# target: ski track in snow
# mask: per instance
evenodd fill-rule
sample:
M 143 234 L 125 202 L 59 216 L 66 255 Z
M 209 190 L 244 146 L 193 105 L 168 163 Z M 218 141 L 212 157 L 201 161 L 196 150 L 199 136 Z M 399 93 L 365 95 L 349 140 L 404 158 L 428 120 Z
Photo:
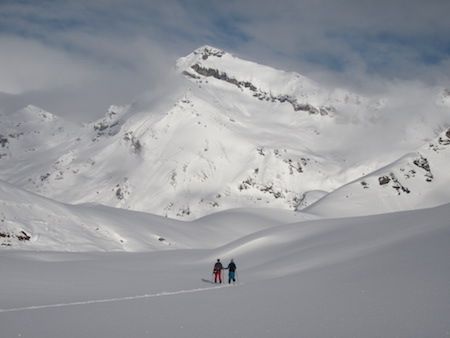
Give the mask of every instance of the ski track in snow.
M 0 309 L 0 313 L 15 312 L 44 309 L 56 308 L 74 306 L 86 305 L 103 303 L 127 301 L 157 297 L 170 296 L 202 292 L 231 287 L 237 285 L 221 285 L 223 286 L 218 286 L 206 288 L 200 288 L 185 290 L 181 290 L 169 292 L 164 291 L 159 293 L 130 296 L 104 299 L 92 300 L 73 302 L 31 306 L 14 308 L 4 309 Z M 238 285 L 242 285 L 241 283 Z

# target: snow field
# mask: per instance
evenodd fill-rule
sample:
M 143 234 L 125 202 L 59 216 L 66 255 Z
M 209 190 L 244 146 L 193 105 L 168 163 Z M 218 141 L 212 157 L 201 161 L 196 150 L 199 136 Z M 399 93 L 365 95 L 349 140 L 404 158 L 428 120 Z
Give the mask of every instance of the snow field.
M 450 230 L 450 205 L 435 208 L 375 216 L 310 221 L 281 225 L 257 232 L 214 249 L 185 249 L 139 253 L 73 253 L 9 251 L 0 255 L 0 263 L 8 272 L 0 280 L 1 326 L 4 337 L 46 337 L 50 336 L 71 337 L 228 337 L 230 333 L 242 337 L 272 337 L 276 334 L 289 337 L 347 337 L 351 336 L 378 337 L 445 337 L 450 328 L 447 316 L 450 306 L 448 283 L 450 276 L 449 250 Z M 201 280 L 209 278 L 215 258 L 222 258 L 225 264 L 233 257 L 238 265 L 238 284 L 228 288 L 215 288 Z

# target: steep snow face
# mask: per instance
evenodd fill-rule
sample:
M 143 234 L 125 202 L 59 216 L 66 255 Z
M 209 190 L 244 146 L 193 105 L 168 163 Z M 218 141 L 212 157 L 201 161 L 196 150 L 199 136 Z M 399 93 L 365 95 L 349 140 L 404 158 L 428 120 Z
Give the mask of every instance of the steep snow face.
M 186 76 L 201 83 L 207 79 L 217 85 L 226 83 L 236 87 L 244 93 L 253 97 L 258 100 L 274 103 L 280 103 L 295 111 L 313 115 L 334 116 L 339 108 L 344 105 L 347 113 L 351 110 L 359 111 L 361 105 L 373 105 L 373 109 L 382 104 L 381 101 L 373 102 L 361 96 L 342 90 L 326 91 L 313 81 L 297 73 L 289 73 L 252 62 L 243 60 L 216 48 L 208 46 L 203 46 L 187 56 L 179 59 L 176 67 Z
M 342 187 L 330 193 L 304 210 L 311 213 L 323 216 L 350 216 L 392 212 L 402 210 L 431 207 L 450 202 L 450 128 L 440 134 L 436 139 L 420 148 L 416 152 L 410 153 L 389 165 Z

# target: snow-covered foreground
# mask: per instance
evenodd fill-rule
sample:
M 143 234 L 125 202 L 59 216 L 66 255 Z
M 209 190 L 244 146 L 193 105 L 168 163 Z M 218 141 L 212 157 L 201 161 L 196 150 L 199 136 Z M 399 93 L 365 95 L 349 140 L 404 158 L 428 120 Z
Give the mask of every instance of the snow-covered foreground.
M 450 204 L 436 208 L 365 217 L 319 220 L 281 225 L 270 227 L 214 249 L 181 249 L 139 253 L 69 253 L 14 251 L 3 251 L 0 257 L 2 276 L 0 280 L 0 337 L 96 337 L 285 337 L 446 337 L 450 335 L 450 295 L 449 291 L 450 269 Z M 234 257 L 238 265 L 238 284 L 234 286 L 216 286 L 201 280 L 209 280 L 212 265 L 218 256 L 226 262 Z M 240 216 L 234 215 L 237 223 Z

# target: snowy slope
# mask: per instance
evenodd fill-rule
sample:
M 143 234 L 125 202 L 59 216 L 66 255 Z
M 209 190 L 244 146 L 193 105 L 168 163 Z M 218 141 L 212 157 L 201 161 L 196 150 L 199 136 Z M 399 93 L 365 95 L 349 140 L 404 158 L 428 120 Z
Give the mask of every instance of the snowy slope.
M 370 174 L 356 180 L 330 193 L 303 211 L 329 217 L 362 215 L 391 212 L 402 210 L 426 208 L 448 203 L 450 199 L 450 128 L 440 134 L 436 139 L 426 144 L 415 152 L 406 155 L 400 159 Z
M 448 316 L 450 305 L 448 289 L 449 272 L 450 208 L 449 204 L 436 208 L 375 216 L 296 223 L 265 230 L 212 250 L 176 250 L 148 253 L 64 253 L 6 252 L 0 256 L 0 263 L 6 272 L 0 280 L 0 322 L 3 337 L 98 337 L 230 337 L 275 337 L 445 337 L 450 331 Z M 237 262 L 239 283 L 235 286 L 217 286 L 203 281 L 208 280 L 213 263 L 218 256 L 226 262 L 233 256 Z
M 4 182 L 0 182 L 1 223 L 0 228 L 0 241 L 2 248 L 10 247 L 15 249 L 40 250 L 79 251 L 90 251 L 105 250 L 109 251 L 122 250 L 140 250 L 164 249 L 168 243 L 157 240 L 163 235 L 158 235 L 157 229 L 165 229 L 165 233 L 170 232 L 171 222 L 148 215 L 144 221 L 142 216 L 135 214 L 126 221 L 124 215 L 119 220 L 120 215 L 112 209 L 105 210 L 100 207 L 97 211 L 95 207 L 80 207 L 65 205 L 19 189 Z M 182 237 L 181 230 L 178 236 Z
M 0 180 L 0 249 L 60 251 L 146 251 L 187 248 L 212 248 L 264 228 L 311 218 L 297 213 L 285 211 L 234 210 L 217 214 L 212 218 L 200 219 L 194 222 L 183 222 L 143 213 L 111 208 L 98 205 L 83 205 L 75 206 L 62 204 L 17 188 Z
M 42 166 L 47 166 L 68 150 L 76 140 L 80 127 L 55 115 L 34 106 L 30 105 L 10 115 L 6 116 L 0 116 L 0 157 L 1 171 L 6 173 L 15 173 L 10 182 L 22 185 L 26 185 L 31 172 L 35 174 L 39 172 Z

